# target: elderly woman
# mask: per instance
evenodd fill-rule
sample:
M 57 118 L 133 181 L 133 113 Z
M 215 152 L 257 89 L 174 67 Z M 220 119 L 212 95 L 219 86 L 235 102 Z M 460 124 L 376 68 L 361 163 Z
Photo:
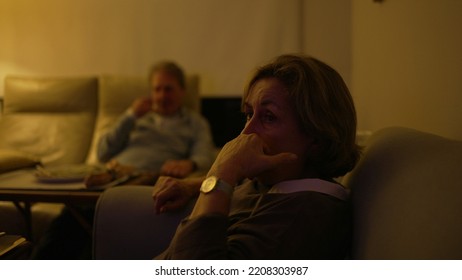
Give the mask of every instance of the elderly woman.
M 241 134 L 223 147 L 204 180 L 178 180 L 162 176 L 157 182 L 153 196 L 159 212 L 171 211 L 185 204 L 187 200 L 198 195 L 193 211 L 179 226 L 168 249 L 157 258 L 172 259 L 343 259 L 347 254 L 351 229 L 347 190 L 333 179 L 345 174 L 354 167 L 359 157 L 359 147 L 355 144 L 356 118 L 353 100 L 343 80 L 334 69 L 315 58 L 291 55 L 283 55 L 257 70 L 244 93 L 242 105 L 247 121 Z

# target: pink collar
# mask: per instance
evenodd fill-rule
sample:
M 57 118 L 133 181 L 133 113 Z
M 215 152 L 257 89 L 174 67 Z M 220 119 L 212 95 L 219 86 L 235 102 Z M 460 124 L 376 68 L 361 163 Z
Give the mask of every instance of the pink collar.
M 305 191 L 312 191 L 322 193 L 333 196 L 339 199 L 343 200 L 347 200 L 349 195 L 348 191 L 339 184 L 319 179 L 309 178 L 304 179 L 285 181 L 281 182 L 274 185 L 272 187 L 267 193 L 289 193 Z

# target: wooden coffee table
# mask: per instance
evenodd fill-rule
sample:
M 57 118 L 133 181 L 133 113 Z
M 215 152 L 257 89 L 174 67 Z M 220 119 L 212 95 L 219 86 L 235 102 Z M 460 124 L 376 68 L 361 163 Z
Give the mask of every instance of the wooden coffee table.
M 92 227 L 80 214 L 75 207 L 83 205 L 95 205 L 103 190 L 90 190 L 86 188 L 83 182 L 61 182 L 45 183 L 38 181 L 34 174 L 34 170 L 24 169 L 0 175 L 0 201 L 12 201 L 22 214 L 26 222 L 27 228 L 27 233 L 26 237 L 30 240 L 32 236 L 31 218 L 31 207 L 32 203 L 40 202 L 57 203 L 65 204 L 88 233 L 92 234 Z

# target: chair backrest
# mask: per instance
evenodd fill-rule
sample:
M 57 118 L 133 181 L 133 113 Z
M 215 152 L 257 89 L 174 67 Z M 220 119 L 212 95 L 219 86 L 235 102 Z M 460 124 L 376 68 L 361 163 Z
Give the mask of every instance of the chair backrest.
M 149 95 L 149 84 L 147 78 L 142 76 L 131 76 L 109 75 L 104 75 L 99 78 L 99 100 L 97 120 L 91 148 L 87 161 L 89 163 L 97 163 L 96 149 L 97 142 L 101 135 L 107 131 L 114 123 L 117 119 L 132 103 L 137 97 Z M 185 106 L 200 113 L 199 77 L 196 75 L 188 75 L 186 78 L 186 94 L 184 102 Z
M 411 129 L 394 127 L 384 129 L 373 134 L 368 141 L 364 154 L 357 167 L 344 180 L 346 186 L 351 188 L 354 217 L 354 225 L 352 258 L 357 259 L 462 259 L 462 142 Z
M 6 76 L 5 81 L 3 115 L 0 121 L 0 148 L 18 151 L 33 155 L 46 164 L 81 163 L 85 161 L 91 141 L 95 124 L 98 96 L 98 81 L 96 77 L 38 77 Z

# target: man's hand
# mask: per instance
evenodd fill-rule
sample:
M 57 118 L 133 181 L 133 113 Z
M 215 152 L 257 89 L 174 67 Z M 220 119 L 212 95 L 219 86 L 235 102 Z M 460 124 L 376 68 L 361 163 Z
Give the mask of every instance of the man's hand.
M 156 213 L 162 213 L 176 210 L 182 208 L 187 205 L 187 203 L 199 193 L 200 186 L 204 178 L 175 179 L 171 177 L 161 176 L 157 181 L 154 187 L 152 195 L 153 199 L 155 202 L 155 209 Z
M 193 161 L 189 160 L 169 160 L 165 162 L 161 168 L 160 173 L 165 176 L 170 176 L 179 178 L 183 178 L 187 176 L 192 173 L 195 169 L 195 164 Z
M 149 97 L 141 97 L 134 100 L 131 106 L 131 109 L 135 117 L 135 118 L 139 118 L 143 116 L 147 113 L 152 110 L 152 99 Z

